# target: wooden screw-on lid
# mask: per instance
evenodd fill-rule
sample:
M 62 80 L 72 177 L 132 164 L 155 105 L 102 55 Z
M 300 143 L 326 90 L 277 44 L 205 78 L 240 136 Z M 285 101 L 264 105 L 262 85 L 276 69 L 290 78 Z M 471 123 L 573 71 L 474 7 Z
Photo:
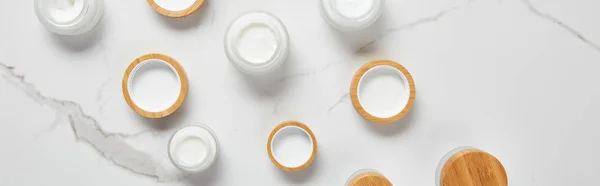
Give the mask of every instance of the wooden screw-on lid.
M 170 17 L 183 17 L 189 15 L 197 10 L 202 7 L 205 1 L 206 0 L 195 0 L 195 1 L 192 5 L 185 9 L 177 11 L 174 11 L 168 10 L 158 5 L 155 1 L 156 0 L 147 0 L 147 3 L 157 12 L 165 16 Z
M 396 62 L 389 60 L 376 60 L 367 63 L 362 66 L 355 74 L 352 80 L 350 87 L 350 95 L 351 101 L 357 112 L 364 118 L 372 122 L 379 124 L 388 124 L 397 121 L 405 116 L 411 109 L 414 103 L 416 94 L 415 85 L 414 81 L 411 75 L 405 67 Z M 409 96 L 408 101 L 404 107 L 400 112 L 393 116 L 388 118 L 380 118 L 372 115 L 365 110 L 361 104 L 358 95 L 359 83 L 367 71 L 375 67 L 385 65 L 386 66 L 390 66 L 400 71 L 405 78 L 408 84 L 409 92 Z
M 374 172 L 363 172 L 365 173 L 360 173 L 353 177 L 349 182 L 347 186 L 393 186 L 391 182 L 384 176 L 378 173 Z
M 274 128 L 270 134 L 267 143 L 267 151 L 270 159 L 274 165 L 282 170 L 289 172 L 294 172 L 302 170 L 308 167 L 316 157 L 317 147 L 317 142 L 314 133 L 304 124 L 300 122 L 296 121 L 285 121 Z M 294 126 L 300 128 L 307 133 L 310 138 L 312 142 L 312 149 L 310 157 L 306 162 L 301 165 L 297 167 L 290 167 L 283 165 L 277 161 L 272 150 L 273 139 L 277 132 L 285 127 L 289 127 L 290 126 Z
M 504 168 L 500 161 L 490 154 L 481 150 L 473 149 L 468 149 L 456 153 L 449 158 L 444 165 L 440 177 L 441 186 L 508 186 L 508 179 Z
M 187 95 L 188 85 L 188 80 L 184 70 L 182 66 L 174 59 L 166 55 L 156 53 L 152 53 L 141 56 L 132 61 L 125 71 L 122 81 L 122 91 L 125 99 L 128 105 L 137 113 L 142 116 L 150 118 L 161 118 L 169 115 L 176 111 L 182 104 Z M 133 70 L 137 65 L 147 60 L 151 60 L 152 59 L 156 59 L 164 61 L 173 67 L 177 73 L 179 77 L 181 88 L 180 88 L 178 97 L 174 104 L 164 110 L 156 112 L 152 112 L 144 110 L 134 103 L 130 95 L 129 88 L 129 80 Z

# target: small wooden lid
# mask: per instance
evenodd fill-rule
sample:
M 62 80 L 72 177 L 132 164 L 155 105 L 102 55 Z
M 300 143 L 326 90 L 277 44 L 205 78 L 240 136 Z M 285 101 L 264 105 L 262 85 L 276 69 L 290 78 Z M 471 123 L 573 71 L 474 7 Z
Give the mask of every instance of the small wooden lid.
M 397 121 L 406 115 L 411 109 L 414 103 L 416 93 L 414 80 L 408 70 L 398 63 L 390 60 L 376 60 L 367 63 L 362 66 L 355 74 L 352 80 L 350 87 L 350 94 L 351 100 L 356 111 L 364 118 L 375 123 L 380 124 L 388 124 Z M 409 93 L 408 101 L 402 110 L 395 115 L 388 118 L 382 118 L 374 116 L 369 113 L 364 109 L 359 100 L 358 94 L 359 84 L 361 80 L 367 71 L 378 66 L 389 66 L 394 68 L 401 72 L 405 79 L 408 85 Z
M 147 0 L 147 3 L 157 12 L 165 16 L 170 17 L 182 17 L 187 16 L 194 12 L 203 6 L 205 0 L 195 0 L 195 1 L 192 5 L 185 9 L 177 11 L 174 11 L 168 10 L 158 5 L 155 1 L 156 0 Z
M 500 161 L 490 154 L 486 152 L 476 149 L 468 149 L 456 153 L 449 158 L 443 166 L 440 177 L 441 186 L 508 186 L 508 179 L 504 168 Z
M 384 176 L 376 172 L 364 172 L 356 175 L 350 180 L 347 186 L 393 186 L 393 184 Z
M 122 91 L 125 99 L 128 105 L 137 113 L 142 116 L 150 118 L 161 118 L 169 115 L 176 111 L 182 104 L 187 94 L 188 86 L 188 82 L 187 77 L 183 68 L 177 61 L 170 57 L 163 54 L 153 53 L 141 56 L 132 61 L 125 71 L 122 81 Z M 150 112 L 143 109 L 134 103 L 130 95 L 129 88 L 129 83 L 130 76 L 135 67 L 139 64 L 147 60 L 151 60 L 152 59 L 156 59 L 161 60 L 167 63 L 173 67 L 177 73 L 179 77 L 181 87 L 176 101 L 169 107 L 164 110 L 156 112 Z
M 270 159 L 274 165 L 282 170 L 290 172 L 294 172 L 302 170 L 309 166 L 315 158 L 317 149 L 317 142 L 315 136 L 311 130 L 304 124 L 297 121 L 285 121 L 274 128 L 270 134 L 267 143 L 267 151 Z M 308 134 L 312 142 L 312 151 L 309 159 L 303 164 L 297 167 L 290 167 L 283 165 L 276 160 L 274 154 L 272 150 L 273 139 L 276 134 L 280 130 L 285 127 L 290 127 L 288 126 L 293 126 L 298 127 Z

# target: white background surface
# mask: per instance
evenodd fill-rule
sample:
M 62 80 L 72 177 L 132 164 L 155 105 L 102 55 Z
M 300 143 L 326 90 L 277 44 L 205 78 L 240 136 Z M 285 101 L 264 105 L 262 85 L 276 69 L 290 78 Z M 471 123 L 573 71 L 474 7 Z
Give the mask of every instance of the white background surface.
M 353 172 L 363 168 L 371 168 L 382 172 L 396 185 L 433 186 L 436 165 L 446 152 L 458 146 L 475 146 L 496 155 L 505 165 L 511 185 L 534 186 L 595 185 L 597 180 L 600 152 L 597 132 L 600 128 L 600 49 L 599 0 L 537 0 L 528 5 L 520 0 L 388 0 L 385 12 L 376 29 L 356 39 L 358 44 L 349 44 L 351 40 L 333 30 L 321 17 L 317 1 L 265 0 L 215 0 L 189 17 L 181 19 L 166 18 L 154 12 L 145 1 L 127 1 L 107 0 L 103 19 L 93 32 L 77 37 L 57 36 L 45 30 L 34 15 L 33 1 L 5 1 L 0 1 L 0 73 L 0 140 L 1 150 L 0 185 L 220 185 L 342 185 Z M 251 10 L 265 10 L 277 15 L 286 25 L 290 35 L 291 49 L 283 77 L 270 79 L 269 88 L 263 88 L 237 71 L 226 59 L 222 44 L 225 28 L 236 16 Z M 182 108 L 168 118 L 157 120 L 144 119 L 133 112 L 124 101 L 121 90 L 121 78 L 126 67 L 136 57 L 149 52 L 159 52 L 172 56 L 184 66 L 190 80 L 189 94 Z M 392 125 L 379 126 L 365 122 L 354 110 L 347 96 L 352 75 L 363 63 L 380 58 L 397 60 L 413 74 L 417 89 L 415 106 L 407 117 Z M 180 178 L 169 163 L 166 150 L 168 138 L 177 127 L 199 121 L 211 127 L 219 137 L 221 149 L 217 162 L 208 173 Z M 307 124 L 316 135 L 318 144 L 317 160 L 306 170 L 299 173 L 284 173 L 271 164 L 266 152 L 266 141 L 271 128 L 285 120 L 298 120 Z

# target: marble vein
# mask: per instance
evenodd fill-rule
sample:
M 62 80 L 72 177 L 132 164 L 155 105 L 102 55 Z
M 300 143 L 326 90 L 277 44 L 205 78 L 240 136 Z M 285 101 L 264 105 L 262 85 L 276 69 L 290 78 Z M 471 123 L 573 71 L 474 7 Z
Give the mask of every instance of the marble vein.
M 103 130 L 100 126 L 96 119 L 84 113 L 81 107 L 78 103 L 72 101 L 55 99 L 44 95 L 32 84 L 26 81 L 24 76 L 14 72 L 14 68 L 3 63 L 0 63 L 0 73 L 6 81 L 23 91 L 29 97 L 36 102 L 49 107 L 62 116 L 68 117 L 71 129 L 75 135 L 76 139 L 86 143 L 92 147 L 103 157 L 118 166 L 133 173 L 153 178 L 159 181 L 173 181 L 175 177 L 169 174 L 167 170 L 163 167 L 153 158 L 149 155 L 141 151 L 137 150 L 125 142 L 124 138 L 140 135 L 142 133 L 147 133 L 147 131 L 134 134 L 112 133 Z
M 460 5 L 451 7 L 447 9 L 442 10 L 435 14 L 431 16 L 423 17 L 412 22 L 393 27 L 384 31 L 381 35 L 359 47 L 353 52 L 353 56 L 357 54 L 365 53 L 371 51 L 373 46 L 377 44 L 381 40 L 394 33 L 405 30 L 412 29 L 424 24 L 431 23 L 438 21 L 439 19 L 452 12 L 463 8 L 467 6 L 475 0 L 470 0 L 465 3 Z M 311 68 L 307 69 L 301 71 L 290 75 L 284 76 L 276 81 L 280 83 L 289 80 L 309 76 L 314 75 L 327 70 L 332 67 L 340 65 L 347 61 L 351 59 L 352 56 L 344 59 L 329 63 L 326 64 L 320 67 Z
M 109 56 L 108 50 L 104 50 L 105 46 L 103 43 L 99 43 L 99 49 L 100 47 L 102 52 L 101 60 L 104 65 L 105 68 L 106 78 L 101 84 L 98 88 L 96 92 L 96 100 L 99 104 L 98 105 L 98 111 L 99 115 L 103 115 L 105 106 L 109 102 L 110 98 L 111 97 L 105 97 L 104 93 L 106 88 L 107 88 L 112 79 L 111 76 L 110 63 L 108 59 L 108 54 Z
M 431 16 L 425 17 L 420 18 L 412 22 L 404 24 L 385 30 L 381 35 L 361 46 L 355 51 L 355 54 L 360 53 L 371 51 L 373 46 L 381 40 L 385 38 L 394 33 L 404 30 L 412 29 L 421 25 L 435 22 L 449 13 L 463 8 L 469 5 L 472 1 L 468 1 L 464 4 L 460 5 L 451 7 L 447 9 L 442 10 L 435 14 Z
M 349 98 L 350 94 L 351 93 L 346 93 L 344 94 L 340 97 L 336 103 L 329 107 L 329 108 L 327 112 L 328 113 L 329 113 L 335 108 L 339 105 L 343 103 Z
M 547 20 L 559 26 L 564 29 L 571 34 L 575 36 L 584 43 L 588 45 L 594 49 L 598 52 L 600 52 L 600 46 L 590 40 L 578 31 L 561 21 L 557 18 L 547 13 L 543 12 L 542 12 L 535 7 L 530 0 L 522 0 L 522 1 L 532 13 L 538 16 L 543 19 Z

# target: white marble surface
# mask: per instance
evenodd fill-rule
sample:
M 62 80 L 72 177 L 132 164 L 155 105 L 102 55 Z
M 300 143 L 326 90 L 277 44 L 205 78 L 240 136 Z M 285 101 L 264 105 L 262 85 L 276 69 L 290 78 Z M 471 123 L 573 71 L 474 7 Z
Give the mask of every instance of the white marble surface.
M 511 185 L 535 186 L 596 185 L 600 152 L 600 114 L 600 21 L 600 1 L 594 0 L 387 0 L 386 12 L 372 31 L 352 41 L 333 30 L 320 16 L 317 1 L 267 0 L 214 0 L 190 17 L 179 19 L 166 18 L 154 12 L 144 0 L 130 1 L 105 0 L 105 16 L 93 32 L 80 37 L 63 37 L 52 34 L 44 29 L 35 16 L 32 0 L 0 1 L 0 75 L 0 141 L 2 155 L 0 159 L 0 186 L 39 185 L 342 185 L 354 171 L 364 168 L 378 169 L 396 185 L 434 185 L 435 168 L 440 158 L 454 147 L 468 145 L 483 149 L 495 155 L 504 163 Z M 232 18 L 251 10 L 265 10 L 277 15 L 287 27 L 290 35 L 291 51 L 283 77 L 271 79 L 271 86 L 261 89 L 256 80 L 249 80 L 228 63 L 222 45 L 224 31 Z M 141 118 L 126 105 L 121 92 L 121 80 L 125 68 L 135 57 L 150 52 L 160 52 L 172 56 L 184 66 L 190 80 L 190 92 L 182 109 L 166 119 L 152 120 Z M 367 61 L 381 58 L 393 59 L 401 63 L 413 74 L 417 87 L 417 98 L 412 112 L 399 123 L 383 126 L 366 123 L 355 111 L 347 97 L 352 74 Z M 214 167 L 204 174 L 182 177 L 169 163 L 166 151 L 167 140 L 175 128 L 194 122 L 204 123 L 214 130 L 221 142 L 221 153 Z M 269 132 L 279 122 L 290 119 L 302 121 L 311 127 L 317 138 L 319 147 L 316 161 L 305 171 L 291 174 L 280 171 L 269 161 L 265 147 Z

